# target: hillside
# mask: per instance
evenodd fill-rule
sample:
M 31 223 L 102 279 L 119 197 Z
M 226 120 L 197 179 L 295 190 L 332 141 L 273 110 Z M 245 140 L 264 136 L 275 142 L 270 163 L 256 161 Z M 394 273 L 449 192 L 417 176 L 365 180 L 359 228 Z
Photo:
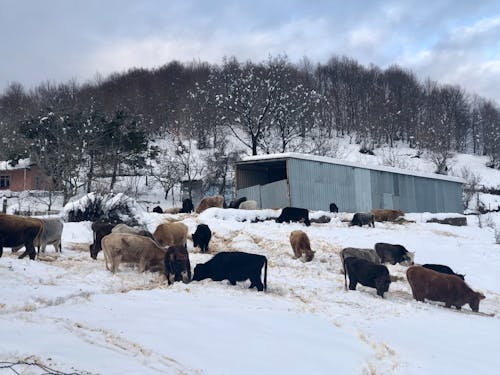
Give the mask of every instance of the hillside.
M 89 222 L 65 223 L 62 254 L 57 257 L 50 246 L 46 255 L 39 261 L 19 260 L 7 250 L 0 260 L 0 272 L 4 285 L 0 301 L 0 361 L 36 361 L 63 372 L 115 374 L 131 373 L 152 374 L 210 374 L 301 373 L 330 374 L 334 371 L 351 374 L 440 374 L 447 370 L 457 374 L 495 374 L 500 363 L 495 346 L 500 310 L 500 277 L 496 269 L 500 259 L 499 245 L 495 245 L 493 230 L 487 227 L 479 228 L 477 217 L 468 217 L 468 227 L 423 223 L 431 214 L 409 214 L 405 217 L 417 222 L 404 225 L 377 223 L 375 228 L 348 227 L 341 219 L 350 215 L 334 214 L 330 223 L 312 225 L 241 222 L 241 213 L 235 210 L 210 209 L 200 215 L 192 214 L 167 215 L 144 213 L 143 220 L 151 231 L 164 219 L 179 219 L 188 225 L 192 234 L 198 223 L 207 223 L 215 233 L 210 246 L 212 254 L 224 250 L 238 250 L 266 255 L 269 260 L 267 293 L 247 289 L 249 281 L 232 286 L 227 282 L 202 281 L 168 286 L 159 274 L 139 274 L 136 267 L 121 266 L 121 271 L 115 275 L 106 270 L 101 252 L 95 262 L 89 257 L 88 245 L 92 240 Z M 467 305 L 460 311 L 445 308 L 438 303 L 422 303 L 414 301 L 405 278 L 405 266 L 387 266 L 397 281 L 392 283 L 384 299 L 378 297 L 373 289 L 359 286 L 356 291 L 345 291 L 338 253 L 345 246 L 370 247 L 380 241 L 402 244 L 416 253 L 415 261 L 447 264 L 457 272 L 465 273 L 469 285 L 487 296 L 480 306 L 480 314 L 473 314 Z M 293 259 L 288 237 L 293 229 L 304 229 L 311 239 L 315 257 L 309 264 Z M 211 254 L 201 254 L 187 241 L 192 267 L 209 259 Z M 256 211 L 244 213 L 249 220 Z M 31 366 L 28 373 L 39 373 Z M 316 212 L 314 216 L 330 213 Z

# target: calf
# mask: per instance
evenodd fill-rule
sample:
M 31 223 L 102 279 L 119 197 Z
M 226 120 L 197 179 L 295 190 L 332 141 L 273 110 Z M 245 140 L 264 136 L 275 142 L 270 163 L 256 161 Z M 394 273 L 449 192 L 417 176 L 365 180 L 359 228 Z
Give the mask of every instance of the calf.
M 224 207 L 224 197 L 220 195 L 215 195 L 217 196 L 206 197 L 202 199 L 200 203 L 196 209 L 196 213 L 200 214 L 201 213 L 207 209 L 211 207 L 215 207 L 222 208 Z
M 373 213 L 375 221 L 381 222 L 386 221 L 392 221 L 396 220 L 399 216 L 404 216 L 404 212 L 400 210 L 388 209 L 372 209 L 371 212 Z
M 208 252 L 208 247 L 212 234 L 210 229 L 208 225 L 204 224 L 199 224 L 196 229 L 196 231 L 192 234 L 193 246 L 195 247 L 199 247 L 201 252 Z
M 395 245 L 387 243 L 375 243 L 375 250 L 383 264 L 388 262 L 394 265 L 398 263 L 406 265 L 414 265 L 414 252 L 410 252 L 406 250 L 404 246 L 396 244 Z
M 164 247 L 175 246 L 186 246 L 186 242 L 188 233 L 188 227 L 184 223 L 180 222 L 174 222 L 172 223 L 163 223 L 157 226 L 156 230 L 154 231 L 153 236 L 159 245 Z
M 311 250 L 310 242 L 308 237 L 306 233 L 300 230 L 296 230 L 291 232 L 290 237 L 290 241 L 294 254 L 294 258 L 299 258 L 303 262 L 308 262 L 312 260 L 314 256 L 315 252 Z M 301 257 L 304 255 L 304 258 Z
M 145 237 L 132 234 L 118 233 L 112 233 L 102 238 L 102 247 L 105 259 L 106 268 L 113 273 L 117 272 L 121 262 L 135 263 L 139 263 L 139 272 L 143 272 L 146 270 L 153 270 L 160 269 L 164 274 L 164 259 L 166 254 L 166 250 L 162 248 L 154 241 Z
M 155 206 L 152 211 L 152 212 L 157 213 L 163 213 L 163 211 L 161 207 L 159 206 Z
M 461 278 L 455 276 L 442 273 L 426 268 L 419 266 L 409 267 L 406 273 L 408 281 L 411 287 L 413 296 L 416 300 L 424 302 L 426 299 L 436 301 L 444 302 L 446 307 L 455 306 L 459 311 L 463 305 L 468 304 L 473 312 L 478 312 L 480 300 L 486 298 L 483 294 L 472 290 Z
M 238 209 L 241 203 L 247 200 L 247 198 L 245 197 L 240 197 L 240 198 L 232 200 L 229 205 L 229 209 L 230 208 Z
M 191 280 L 191 268 L 189 259 L 189 255 L 185 247 L 175 246 L 168 248 L 165 255 L 164 260 L 165 274 L 167 279 L 168 285 L 172 284 L 176 281 L 181 281 L 181 279 L 183 283 L 189 283 Z
M 361 227 L 364 225 L 366 225 L 374 227 L 374 215 L 371 213 L 355 213 L 352 220 L 350 224 L 350 226 L 357 225 Z
M 292 221 L 295 222 L 299 222 L 304 221 L 306 226 L 310 226 L 309 213 L 307 209 L 292 207 L 284 207 L 282 211 L 278 218 L 276 219 L 276 223 L 281 223 L 286 222 L 288 223 Z
M 182 200 L 182 207 L 179 213 L 190 213 L 195 210 L 191 199 L 187 198 Z
M 257 202 L 254 200 L 248 200 L 243 202 L 239 205 L 239 209 L 246 210 L 255 210 L 259 207 L 257 207 Z
M 92 222 L 91 228 L 93 232 L 93 236 L 94 242 L 90 246 L 90 255 L 93 260 L 97 259 L 98 254 L 102 249 L 101 244 L 102 238 L 111 233 L 112 229 L 117 225 L 116 223 L 104 222 Z
M 346 271 L 344 276 L 345 280 L 345 287 L 347 290 L 347 274 L 349 277 L 349 290 L 355 290 L 358 282 L 365 286 L 374 288 L 377 290 L 377 294 L 383 298 L 384 293 L 388 291 L 391 282 L 389 272 L 386 266 L 373 263 L 364 259 L 353 257 L 344 258 L 344 267 Z
M 236 281 L 243 281 L 250 279 L 251 283 L 250 288 L 256 287 L 259 292 L 267 289 L 267 257 L 260 255 L 241 252 L 220 252 L 213 257 L 207 262 L 203 264 L 197 264 L 194 269 L 193 280 L 199 281 L 210 277 L 213 281 L 221 281 L 227 279 L 232 285 L 236 285 Z M 261 281 L 262 266 L 265 266 L 264 275 L 264 282 Z
M 333 213 L 338 213 L 338 208 L 336 204 L 334 203 L 330 203 L 329 207 L 329 211 Z
M 445 265 L 435 264 L 423 264 L 422 267 L 433 270 L 437 272 L 443 273 L 445 274 L 454 275 L 460 277 L 463 281 L 465 275 L 456 273 L 449 267 Z

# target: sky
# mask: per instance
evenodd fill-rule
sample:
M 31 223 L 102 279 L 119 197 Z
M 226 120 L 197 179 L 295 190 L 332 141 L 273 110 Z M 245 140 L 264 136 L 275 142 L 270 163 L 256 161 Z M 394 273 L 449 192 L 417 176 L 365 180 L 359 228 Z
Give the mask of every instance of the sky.
M 299 62 L 306 56 L 312 63 L 324 63 L 334 56 L 347 56 L 364 65 L 375 64 L 383 69 L 396 64 L 413 71 L 421 81 L 429 78 L 444 84 L 460 85 L 469 93 L 500 102 L 500 0 L 367 1 L 280 0 L 226 1 L 184 0 L 180 1 L 144 0 L 84 0 L 0 0 L 0 93 L 15 81 L 30 89 L 45 81 L 58 83 L 73 80 L 84 83 L 114 72 L 121 72 L 133 67 L 155 68 L 174 60 L 183 62 L 202 61 L 221 63 L 224 56 L 235 56 L 240 60 L 265 61 L 269 56 L 286 55 L 293 62 Z

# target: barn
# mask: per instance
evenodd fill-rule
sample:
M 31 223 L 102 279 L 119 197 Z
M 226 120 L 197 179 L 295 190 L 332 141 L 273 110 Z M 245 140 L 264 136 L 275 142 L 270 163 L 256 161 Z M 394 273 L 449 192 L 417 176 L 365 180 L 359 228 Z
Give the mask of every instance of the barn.
M 289 206 L 328 211 L 330 202 L 335 202 L 341 212 L 359 212 L 368 211 L 374 208 L 399 209 L 405 212 L 446 212 L 463 213 L 462 197 L 464 180 L 460 178 L 433 174 L 413 172 L 395 168 L 382 166 L 376 167 L 357 164 L 326 157 L 295 153 L 250 156 L 235 164 L 236 197 L 245 196 L 249 199 L 257 201 L 260 208 L 279 208 Z

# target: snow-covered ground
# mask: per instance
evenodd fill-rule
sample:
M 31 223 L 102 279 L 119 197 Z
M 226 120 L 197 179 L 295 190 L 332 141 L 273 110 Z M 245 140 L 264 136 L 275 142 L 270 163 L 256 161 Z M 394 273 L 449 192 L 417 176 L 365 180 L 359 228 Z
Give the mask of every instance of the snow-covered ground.
M 227 282 L 202 281 L 168 286 L 162 276 L 148 272 L 140 274 L 136 267 L 123 265 L 115 276 L 106 270 L 101 252 L 96 262 L 89 257 L 88 244 L 93 241 L 89 222 L 64 224 L 62 255 L 56 255 L 50 245 L 41 260 L 19 259 L 6 248 L 0 262 L 0 276 L 3 286 L 0 296 L 0 362 L 37 361 L 53 369 L 65 372 L 101 374 L 390 374 L 497 374 L 500 362 L 497 352 L 500 323 L 500 245 L 495 244 L 493 228 L 483 225 L 480 229 L 477 217 L 468 215 L 468 226 L 464 227 L 425 223 L 431 214 L 408 214 L 407 218 L 416 222 L 408 224 L 377 223 L 375 228 L 348 227 L 344 221 L 350 214 L 337 214 L 329 224 L 278 224 L 272 221 L 252 223 L 261 211 L 242 212 L 237 210 L 209 209 L 200 215 L 192 214 L 167 215 L 144 213 L 143 220 L 151 231 L 166 218 L 178 218 L 188 225 L 192 234 L 198 223 L 207 223 L 215 234 L 210 245 L 211 254 L 201 254 L 188 243 L 192 267 L 209 259 L 216 251 L 237 250 L 266 255 L 269 260 L 267 293 L 261 293 L 248 289 L 249 281 L 232 286 Z M 384 299 L 377 296 L 374 289 L 359 286 L 357 291 L 345 291 L 338 253 L 343 246 L 372 247 L 377 242 L 399 243 L 416 253 L 415 261 L 447 264 L 457 272 L 466 274 L 466 281 L 472 288 L 486 294 L 477 315 L 466 304 L 461 311 L 445 308 L 439 303 L 422 303 L 414 301 L 404 275 L 406 268 L 400 265 L 387 266 L 395 279 Z M 312 262 L 306 263 L 293 259 L 289 239 L 290 231 L 301 228 L 308 234 L 316 254 Z M 43 373 L 31 366 L 23 366 L 26 374 Z

